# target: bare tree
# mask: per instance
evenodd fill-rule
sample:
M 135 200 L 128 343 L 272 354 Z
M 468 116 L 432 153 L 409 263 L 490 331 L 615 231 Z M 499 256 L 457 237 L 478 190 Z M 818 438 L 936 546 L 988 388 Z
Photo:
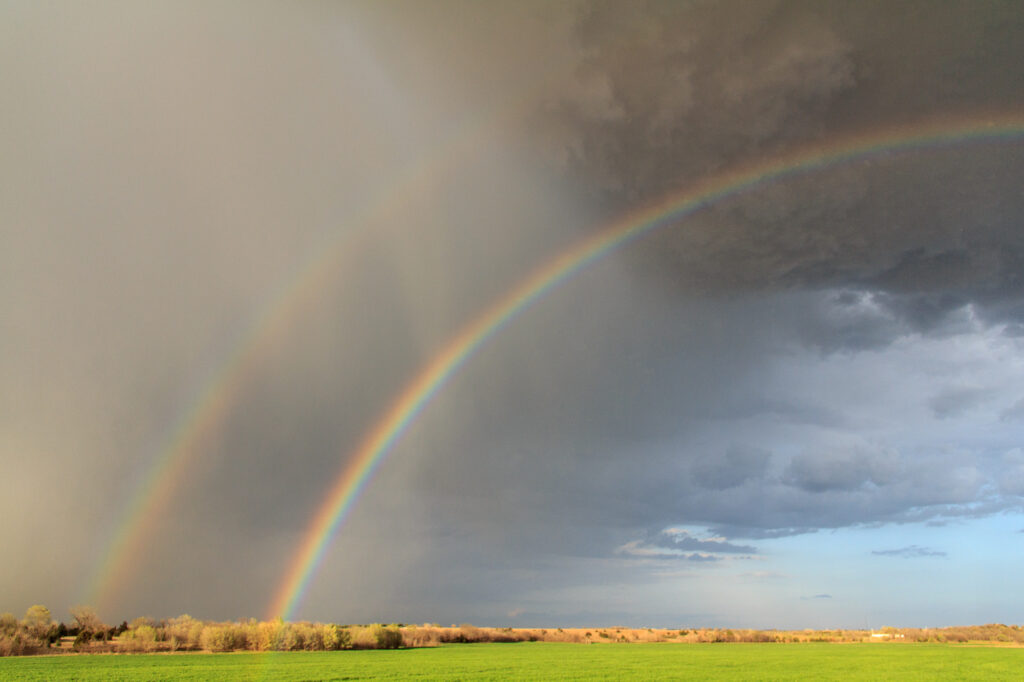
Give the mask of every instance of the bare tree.
M 107 626 L 103 623 L 92 607 L 83 605 L 79 605 L 71 608 L 69 610 L 75 621 L 75 625 L 79 633 L 79 638 L 83 641 L 88 641 L 96 638 L 107 630 Z

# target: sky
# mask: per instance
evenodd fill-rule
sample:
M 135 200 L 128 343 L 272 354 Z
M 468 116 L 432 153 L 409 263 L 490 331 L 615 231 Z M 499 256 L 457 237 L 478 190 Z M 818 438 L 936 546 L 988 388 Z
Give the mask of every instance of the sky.
M 1015 2 L 613 2 L 2 2 L 0 10 L 0 396 L 0 613 L 42 603 L 66 621 L 69 606 L 91 604 L 107 622 L 188 614 L 205 619 L 266 618 L 335 482 L 375 424 L 450 341 L 543 265 L 614 225 L 634 225 L 646 209 L 746 167 L 774 167 L 850 140 L 897 141 L 921 131 L 1017 131 L 874 149 L 752 184 L 644 232 L 557 282 L 486 336 L 410 418 L 327 539 L 289 618 L 340 622 L 473 623 L 479 625 L 811 628 L 1020 623 L 1022 593 L 1014 587 L 1024 548 L 1024 16 Z

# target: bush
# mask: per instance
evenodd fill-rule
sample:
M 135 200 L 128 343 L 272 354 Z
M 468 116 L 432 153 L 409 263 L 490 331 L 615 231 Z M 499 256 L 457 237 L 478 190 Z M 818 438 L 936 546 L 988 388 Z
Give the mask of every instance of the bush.
M 306 622 L 293 624 L 293 631 L 295 632 L 296 640 L 293 646 L 295 650 L 316 651 L 321 651 L 325 650 L 322 635 L 322 630 L 319 626 Z
M 325 650 L 332 651 L 350 647 L 351 645 L 351 635 L 348 630 L 333 624 L 327 624 L 322 626 L 320 637 Z
M 403 643 L 402 633 L 399 629 L 393 626 L 386 627 L 379 624 L 374 624 L 357 630 L 352 640 L 352 648 L 365 649 L 388 649 L 399 648 Z
M 406 629 L 403 633 L 403 642 L 405 646 L 416 647 L 434 647 L 439 646 L 442 641 L 442 632 L 439 627 L 427 625 L 418 628 L 414 627 Z
M 39 645 L 48 641 L 52 629 L 55 633 L 55 625 L 52 621 L 50 612 L 48 608 L 42 605 L 33 605 L 27 609 L 24 621 L 24 628 L 29 636 L 38 641 Z
M 141 625 L 139 627 L 125 631 L 118 638 L 120 649 L 127 652 L 151 652 L 157 649 L 157 633 L 155 628 L 149 625 Z
M 172 651 L 183 649 L 194 650 L 200 647 L 199 641 L 203 626 L 202 622 L 185 614 L 167 621 L 163 628 L 163 637 L 168 643 Z
M 270 649 L 274 651 L 290 651 L 298 648 L 298 639 L 297 634 L 293 626 L 289 623 L 279 620 L 276 625 L 271 634 Z
M 32 645 L 19 633 L 11 635 L 0 635 L 0 657 L 9 656 L 23 655 L 35 653 L 36 647 Z
M 481 630 L 469 623 L 464 623 L 459 626 L 460 637 L 460 641 L 467 642 L 478 642 L 482 640 Z
M 200 644 L 203 649 L 213 652 L 224 652 L 245 649 L 247 642 L 245 625 L 231 623 L 225 623 L 205 626 L 200 635 Z
M 12 614 L 8 612 L 6 613 L 0 614 L 0 637 L 12 637 L 18 631 L 18 619 Z

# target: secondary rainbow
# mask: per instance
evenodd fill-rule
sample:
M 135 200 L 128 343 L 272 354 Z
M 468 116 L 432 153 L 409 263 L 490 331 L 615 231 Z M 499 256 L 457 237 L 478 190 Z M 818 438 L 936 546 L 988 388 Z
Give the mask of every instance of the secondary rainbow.
M 116 587 L 123 587 L 129 568 L 137 565 L 147 537 L 196 463 L 206 444 L 228 414 L 246 382 L 261 366 L 260 361 L 278 338 L 344 270 L 345 257 L 358 250 L 359 243 L 373 235 L 373 228 L 397 221 L 415 200 L 430 197 L 458 166 L 478 155 L 495 133 L 500 133 L 527 111 L 544 91 L 566 74 L 556 69 L 526 92 L 509 90 L 482 115 L 455 128 L 428 153 L 422 154 L 345 222 L 347 227 L 327 236 L 301 268 L 281 283 L 253 321 L 236 340 L 222 362 L 208 378 L 188 410 L 182 414 L 133 495 L 84 590 L 83 602 L 101 607 Z
M 347 234 L 323 256 L 313 259 L 303 270 L 303 274 L 271 298 L 271 302 L 233 345 L 228 357 L 208 379 L 190 408 L 177 423 L 171 435 L 150 466 L 143 481 L 139 485 L 86 589 L 84 603 L 104 605 L 115 587 L 123 585 L 129 567 L 136 565 L 144 547 L 143 539 L 156 523 L 189 473 L 230 410 L 244 385 L 261 364 L 261 360 L 316 294 L 339 269 L 337 264 L 351 245 L 350 239 L 357 234 Z
M 378 420 L 349 457 L 304 534 L 300 547 L 269 607 L 269 618 L 290 618 L 298 606 L 334 534 L 393 445 L 430 400 L 483 343 L 539 298 L 593 263 L 634 240 L 657 229 L 674 223 L 699 210 L 762 184 L 858 160 L 877 154 L 923 150 L 980 141 L 1018 141 L 1024 138 L 1024 114 L 977 117 L 968 120 L 927 122 L 875 130 L 825 141 L 726 171 L 628 214 L 573 246 L 533 272 L 476 318 L 467 324 L 425 365 Z
M 147 536 L 205 450 L 204 446 L 216 432 L 246 383 L 261 367 L 263 359 L 275 343 L 316 300 L 317 294 L 330 286 L 346 268 L 347 257 L 358 253 L 362 243 L 372 236 L 376 227 L 394 222 L 416 199 L 429 196 L 452 168 L 476 152 L 478 140 L 497 123 L 493 118 L 446 144 L 442 144 L 438 153 L 427 155 L 408 167 L 345 223 L 348 227 L 326 237 L 294 275 L 286 279 L 268 299 L 250 325 L 237 337 L 225 359 L 209 377 L 156 456 L 135 493 L 87 585 L 83 602 L 102 607 L 116 586 L 123 586 L 129 567 L 137 565 Z

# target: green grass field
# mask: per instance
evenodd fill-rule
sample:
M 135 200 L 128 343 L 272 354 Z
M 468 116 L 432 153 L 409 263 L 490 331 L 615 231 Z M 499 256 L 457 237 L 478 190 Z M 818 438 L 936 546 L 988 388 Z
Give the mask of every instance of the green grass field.
M 370 679 L 413 680 L 609 680 L 634 679 L 767 680 L 813 679 L 818 680 L 1018 680 L 1024 678 L 1024 649 L 936 644 L 675 644 L 583 645 L 550 643 L 519 643 L 511 644 L 465 644 L 423 649 L 326 652 L 197 654 L 82 655 L 0 658 L 0 680 L 347 680 Z

